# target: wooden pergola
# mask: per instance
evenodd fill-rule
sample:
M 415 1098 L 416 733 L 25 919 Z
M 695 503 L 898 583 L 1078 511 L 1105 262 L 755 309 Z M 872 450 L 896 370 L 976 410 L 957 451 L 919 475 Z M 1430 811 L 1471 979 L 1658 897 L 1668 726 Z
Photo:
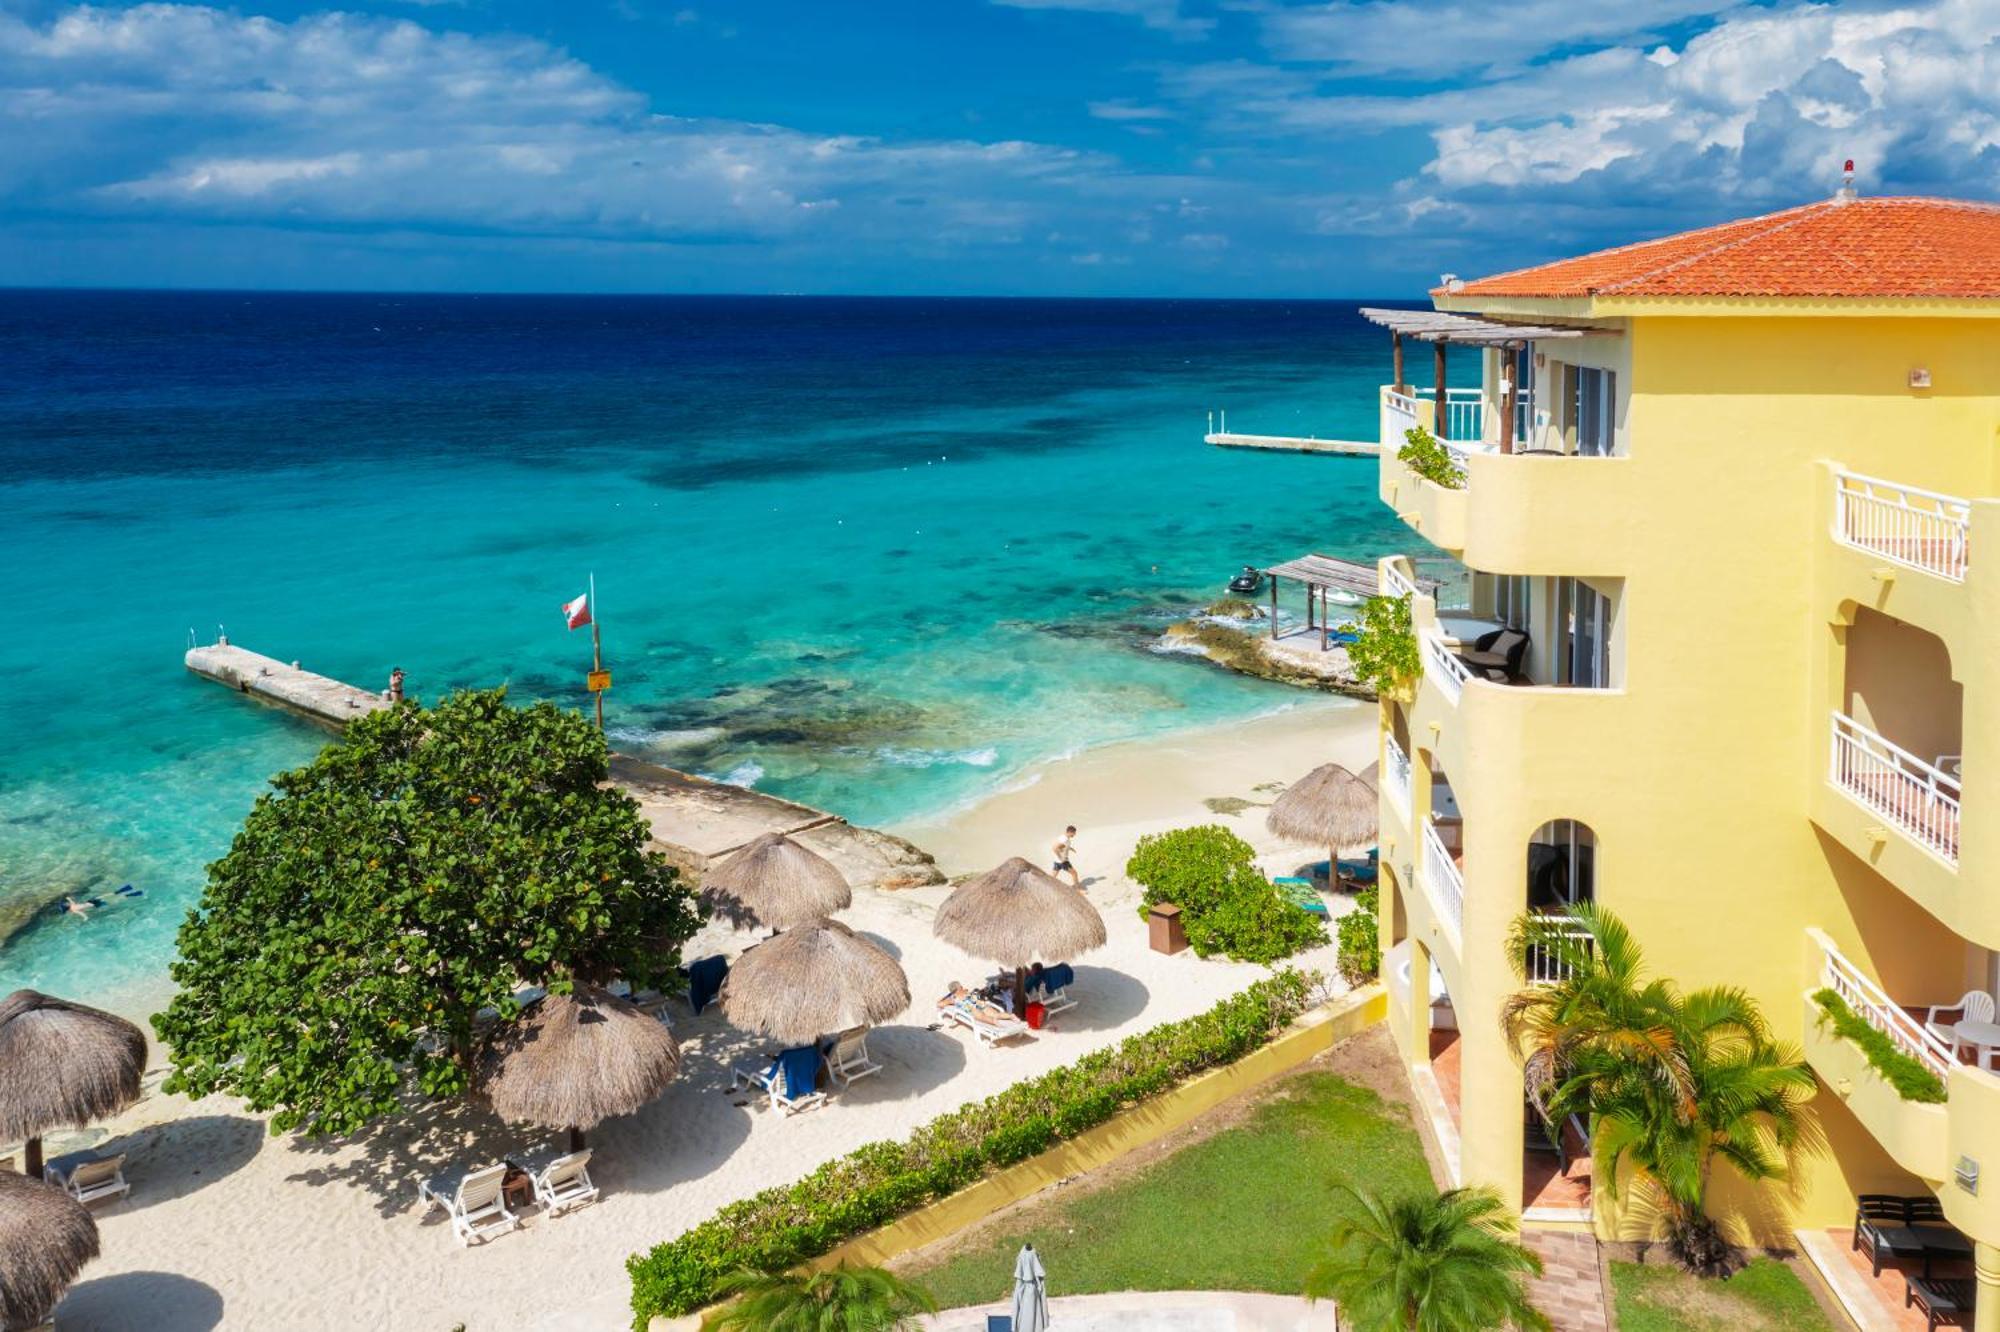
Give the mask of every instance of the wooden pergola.
M 1391 330 L 1394 388 L 1399 394 L 1408 391 L 1404 379 L 1403 338 L 1407 335 L 1434 345 L 1434 418 L 1441 433 L 1447 417 L 1446 349 L 1449 344 L 1517 349 L 1537 340 L 1578 338 L 1590 333 L 1613 331 L 1533 324 L 1511 324 L 1494 320 L 1431 310 L 1401 310 L 1364 307 L 1358 311 L 1364 319 Z M 1503 367 L 1499 449 L 1503 453 L 1513 453 L 1516 388 L 1511 370 Z
M 1277 611 L 1280 578 L 1302 582 L 1307 590 L 1307 630 L 1319 629 L 1322 652 L 1329 647 L 1330 621 L 1328 607 L 1328 594 L 1337 591 L 1365 598 L 1381 594 L 1377 566 L 1316 554 L 1310 554 L 1267 567 L 1263 571 L 1271 580 L 1270 634 L 1274 641 L 1279 638 Z M 1419 577 L 1413 581 L 1421 593 L 1433 594 L 1442 585 L 1438 579 Z M 1319 614 L 1315 624 L 1315 602 Z

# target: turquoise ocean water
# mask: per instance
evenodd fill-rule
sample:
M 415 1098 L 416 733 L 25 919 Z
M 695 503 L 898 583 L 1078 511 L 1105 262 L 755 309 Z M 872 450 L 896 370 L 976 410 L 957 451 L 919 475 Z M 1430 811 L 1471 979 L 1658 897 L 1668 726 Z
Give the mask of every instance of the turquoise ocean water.
M 483 683 L 581 708 L 589 635 L 565 632 L 558 608 L 595 573 L 619 747 L 881 823 L 974 798 L 1039 760 L 1086 746 L 1272 710 L 1298 695 L 1150 649 L 1163 625 L 1216 593 L 1235 566 L 1314 550 L 1372 558 L 1405 540 L 1374 497 L 1372 463 L 1213 450 L 1200 442 L 1208 409 L 1226 406 L 1235 430 L 1370 438 L 1386 349 L 1346 304 L 264 296 L 0 292 L 0 555 L 12 572 L 13 629 L 0 638 L 0 924 L 0 991 L 28 984 L 83 998 L 157 989 L 181 917 L 268 774 L 308 759 L 326 735 L 184 674 L 181 651 L 225 625 L 233 642 L 374 688 L 399 664 L 417 696 Z M 112 902 L 87 923 L 36 910 L 65 891 Z

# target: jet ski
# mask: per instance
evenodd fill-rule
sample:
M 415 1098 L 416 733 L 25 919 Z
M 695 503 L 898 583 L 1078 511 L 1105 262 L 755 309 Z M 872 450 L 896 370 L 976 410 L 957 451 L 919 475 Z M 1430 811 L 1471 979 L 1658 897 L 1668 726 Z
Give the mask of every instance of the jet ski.
M 1227 585 L 1229 592 L 1240 595 L 1253 595 L 1260 591 L 1264 582 L 1264 574 L 1253 566 L 1245 565 L 1241 572 L 1231 578 Z

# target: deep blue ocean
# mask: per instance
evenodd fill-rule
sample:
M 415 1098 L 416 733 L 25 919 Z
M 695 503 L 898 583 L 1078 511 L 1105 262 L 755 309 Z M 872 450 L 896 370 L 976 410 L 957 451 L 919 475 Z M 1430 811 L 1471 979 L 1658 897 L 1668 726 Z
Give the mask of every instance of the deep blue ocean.
M 1208 410 L 1225 408 L 1236 431 L 1372 438 L 1387 341 L 1346 303 L 861 299 L 404 296 L 0 291 L 0 566 L 9 571 L 10 627 L 0 638 L 0 989 L 29 984 L 100 1001 L 159 985 L 178 923 L 268 775 L 307 759 L 327 736 L 184 673 L 182 650 L 225 626 L 231 641 L 372 688 L 402 665 L 414 695 L 505 682 L 516 697 L 584 707 L 589 634 L 566 632 L 558 609 L 595 573 L 611 691 L 607 719 L 618 747 L 882 823 L 973 798 L 1041 759 L 1090 745 L 1284 707 L 1296 694 L 1151 649 L 1163 625 L 1218 593 L 1234 568 L 1312 550 L 1370 558 L 1409 541 L 1374 495 L 1372 462 L 1216 450 L 1201 443 Z M 27 911 L 64 893 L 104 895 L 126 882 L 144 889 L 83 921 Z

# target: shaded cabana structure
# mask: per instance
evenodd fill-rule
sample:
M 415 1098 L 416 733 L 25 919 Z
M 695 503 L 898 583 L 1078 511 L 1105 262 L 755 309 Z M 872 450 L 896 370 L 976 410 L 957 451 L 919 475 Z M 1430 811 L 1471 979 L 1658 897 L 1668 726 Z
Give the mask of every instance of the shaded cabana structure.
M 906 1011 L 911 1001 L 907 979 L 900 965 L 883 948 L 837 921 L 824 920 L 786 931 L 750 947 L 738 959 L 721 986 L 720 1001 L 725 1018 L 735 1027 L 795 1046 L 810 1044 L 827 1035 L 877 1025 Z
M 1330 646 L 1332 605 L 1337 601 L 1354 604 L 1380 594 L 1380 576 L 1375 565 L 1316 554 L 1309 554 L 1266 567 L 1263 571 L 1270 579 L 1270 636 L 1275 641 L 1281 637 L 1278 619 L 1280 579 L 1302 584 L 1306 591 L 1306 632 L 1318 632 L 1322 652 Z M 1441 584 L 1437 579 L 1420 577 L 1414 580 L 1417 590 L 1427 595 L 1434 594 Z
M 1448 421 L 1447 348 L 1450 344 L 1518 351 L 1535 341 L 1576 338 L 1605 331 L 1536 324 L 1512 324 L 1496 320 L 1422 309 L 1391 309 L 1363 307 L 1358 312 L 1364 319 L 1390 330 L 1392 337 L 1392 368 L 1395 393 L 1414 395 L 1404 378 L 1404 337 L 1432 343 L 1434 356 L 1433 385 L 1435 419 L 1440 439 L 1445 439 Z M 1499 452 L 1513 453 L 1517 390 L 1510 357 L 1503 357 L 1500 385 Z
M 732 853 L 704 876 L 698 897 L 714 914 L 739 927 L 761 927 L 781 932 L 812 924 L 852 904 L 852 891 L 844 876 L 832 863 L 780 832 L 762 834 Z
M 9 1171 L 0 1171 L 0 1326 L 11 1330 L 44 1327 L 59 1301 L 85 1265 L 99 1254 L 99 1232 L 87 1208 L 54 1185 Z
M 935 936 L 976 957 L 992 961 L 1015 972 L 1015 1012 L 1024 1012 L 1027 968 L 1034 962 L 1061 963 L 1106 943 L 1107 933 L 1102 916 L 1084 894 L 1018 856 L 956 888 L 939 908 L 932 927 Z
M 55 1127 L 78 1127 L 117 1114 L 138 1099 L 146 1057 L 146 1038 L 137 1026 L 110 1013 L 23 988 L 0 1001 L 0 1140 L 24 1139 L 26 1174 L 41 1179 L 43 1172 L 42 1134 Z
M 571 1151 L 582 1151 L 585 1131 L 606 1119 L 635 1112 L 659 1096 L 679 1071 L 682 1052 L 667 1025 L 637 1009 L 630 1001 L 581 984 L 571 995 L 548 994 L 532 1003 L 516 1019 L 494 1032 L 480 1058 L 478 1085 L 496 1114 L 505 1121 L 569 1130 Z
M 1329 877 L 1333 877 L 1341 849 L 1373 844 L 1378 834 L 1378 799 L 1374 765 L 1358 776 L 1337 763 L 1325 763 L 1290 785 L 1273 803 L 1266 816 L 1266 829 L 1286 841 L 1329 849 Z

